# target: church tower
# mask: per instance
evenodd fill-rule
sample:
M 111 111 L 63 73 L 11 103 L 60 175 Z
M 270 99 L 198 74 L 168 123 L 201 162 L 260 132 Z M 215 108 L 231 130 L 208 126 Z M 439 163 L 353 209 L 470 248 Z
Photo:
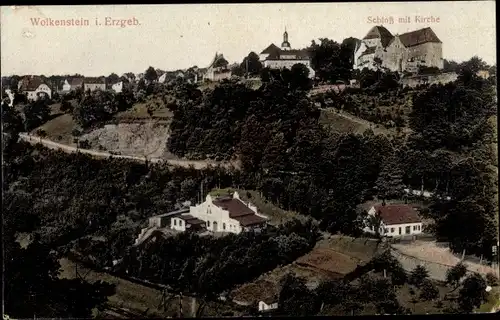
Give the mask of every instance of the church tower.
M 286 30 L 286 28 L 285 27 L 285 31 L 283 35 L 283 41 L 281 45 L 281 49 L 284 50 L 290 50 L 291 48 L 290 43 L 288 41 L 288 34 Z

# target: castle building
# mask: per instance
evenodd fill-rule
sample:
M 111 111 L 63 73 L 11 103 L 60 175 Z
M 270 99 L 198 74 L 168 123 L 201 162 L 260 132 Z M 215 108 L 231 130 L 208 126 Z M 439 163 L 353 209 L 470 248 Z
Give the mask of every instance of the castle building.
M 360 44 L 356 47 L 354 57 L 354 69 L 362 69 L 366 68 L 374 70 L 380 67 L 393 71 L 404 72 L 402 71 L 416 72 L 420 66 L 443 68 L 442 47 L 442 42 L 430 27 L 425 28 L 399 35 L 392 35 L 391 32 L 382 26 L 374 26 L 362 40 Z
M 309 77 L 314 79 L 315 75 L 315 71 L 311 67 L 311 60 L 309 54 L 306 50 L 300 50 L 292 49 L 289 41 L 288 40 L 288 34 L 286 28 L 283 37 L 283 41 L 280 48 L 273 43 L 272 43 L 265 49 L 259 55 L 261 63 L 264 65 L 262 66 L 272 69 L 282 69 L 284 68 L 291 69 L 292 66 L 296 64 L 304 64 L 309 70 Z

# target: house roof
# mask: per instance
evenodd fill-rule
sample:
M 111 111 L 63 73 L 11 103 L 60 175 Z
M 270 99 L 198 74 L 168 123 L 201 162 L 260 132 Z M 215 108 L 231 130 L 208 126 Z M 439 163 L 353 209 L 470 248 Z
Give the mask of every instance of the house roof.
M 181 215 L 177 217 L 183 220 L 187 223 L 193 225 L 198 225 L 203 224 L 206 222 L 202 220 L 187 214 L 183 215 Z
M 103 78 L 84 78 L 83 83 L 90 84 L 105 84 L 105 79 Z
M 67 79 L 69 84 L 72 86 L 79 86 L 83 85 L 84 79 L 85 78 L 76 77 L 78 78 L 71 78 Z
M 399 38 L 405 47 L 410 47 L 425 43 L 432 42 L 437 43 L 441 43 L 441 41 L 430 27 L 425 28 L 410 32 L 399 35 Z
M 261 54 L 269 54 L 280 50 L 279 46 L 278 48 L 274 43 L 271 43 L 268 47 L 261 52 Z
M 32 76 L 32 77 L 22 79 L 21 81 L 20 91 L 34 91 L 41 85 L 46 83 L 41 79 L 42 78 L 36 76 Z
M 243 226 L 248 226 L 263 223 L 268 220 L 256 215 L 255 212 L 246 205 L 241 201 L 230 196 L 226 196 L 224 197 L 220 197 L 213 200 L 213 204 L 220 208 L 229 212 L 229 217 L 236 220 Z
M 219 197 L 213 201 L 213 204 L 220 208 L 229 212 L 229 217 L 232 218 L 243 216 L 250 214 L 254 214 L 254 212 L 242 202 L 240 200 L 230 197 Z
M 220 54 L 216 53 L 215 56 L 210 65 L 209 68 L 212 67 L 216 68 L 217 67 L 227 67 L 228 63 L 228 61 L 224 58 L 223 54 Z
M 409 205 L 394 204 L 392 205 L 388 204 L 386 205 L 375 205 L 374 207 L 377 213 L 379 213 L 381 218 L 385 225 L 390 225 L 412 223 L 417 223 L 422 222 L 415 209 Z
M 305 50 L 294 50 L 296 49 L 288 50 L 283 50 L 279 49 L 270 53 L 266 60 L 282 60 L 281 56 L 287 55 L 287 56 L 291 55 L 295 55 L 297 60 L 308 59 L 309 55 L 307 51 Z M 287 61 L 291 58 L 286 58 Z
M 371 39 L 375 39 L 379 38 L 383 47 L 386 47 L 390 42 L 393 38 L 393 36 L 390 32 L 389 30 L 382 26 L 374 26 L 367 34 L 363 39 L 364 40 Z
M 268 220 L 254 214 L 249 214 L 249 215 L 237 217 L 235 218 L 234 219 L 238 221 L 241 225 L 242 226 L 247 227 L 245 226 L 250 226 L 258 224 L 262 224 L 266 222 Z

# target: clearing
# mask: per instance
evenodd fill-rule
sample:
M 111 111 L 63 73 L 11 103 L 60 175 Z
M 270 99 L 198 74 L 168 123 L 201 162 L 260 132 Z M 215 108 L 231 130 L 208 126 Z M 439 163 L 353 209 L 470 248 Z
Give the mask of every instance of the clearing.
M 299 258 L 293 263 L 277 268 L 262 275 L 254 281 L 243 285 L 232 291 L 231 296 L 232 298 L 242 302 L 251 303 L 268 298 L 271 293 L 279 292 L 281 279 L 288 273 L 294 274 L 305 279 L 308 287 L 312 289 L 316 288 L 321 282 L 328 280 L 341 278 L 355 269 L 358 265 L 361 265 L 371 260 L 374 255 L 382 251 L 382 247 L 375 240 L 364 238 L 354 238 L 346 236 L 337 235 L 333 235 L 328 238 L 318 242 L 313 250 L 307 254 Z
M 452 253 L 447 245 L 438 243 L 435 241 L 429 241 L 418 240 L 407 244 L 400 243 L 391 245 L 393 248 L 404 254 L 415 258 L 421 260 L 450 267 L 454 266 L 461 261 L 461 257 Z M 468 270 L 472 272 L 477 272 L 483 275 L 490 273 L 497 274 L 499 271 L 487 265 L 467 260 L 467 256 L 463 262 L 467 267 Z
M 149 158 L 163 158 L 167 156 L 167 140 L 169 136 L 169 127 L 154 120 L 141 123 L 129 123 L 109 124 L 103 127 L 82 135 L 79 139 L 81 141 L 88 140 L 91 149 L 113 152 L 118 154 L 140 156 L 146 156 Z

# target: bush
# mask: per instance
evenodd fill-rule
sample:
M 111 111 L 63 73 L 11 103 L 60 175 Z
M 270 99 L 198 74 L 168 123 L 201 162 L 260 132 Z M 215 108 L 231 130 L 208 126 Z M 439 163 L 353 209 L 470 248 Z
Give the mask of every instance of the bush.
M 499 284 L 499 280 L 496 275 L 492 274 L 494 273 L 489 273 L 486 275 L 486 279 L 488 286 L 498 286 Z

